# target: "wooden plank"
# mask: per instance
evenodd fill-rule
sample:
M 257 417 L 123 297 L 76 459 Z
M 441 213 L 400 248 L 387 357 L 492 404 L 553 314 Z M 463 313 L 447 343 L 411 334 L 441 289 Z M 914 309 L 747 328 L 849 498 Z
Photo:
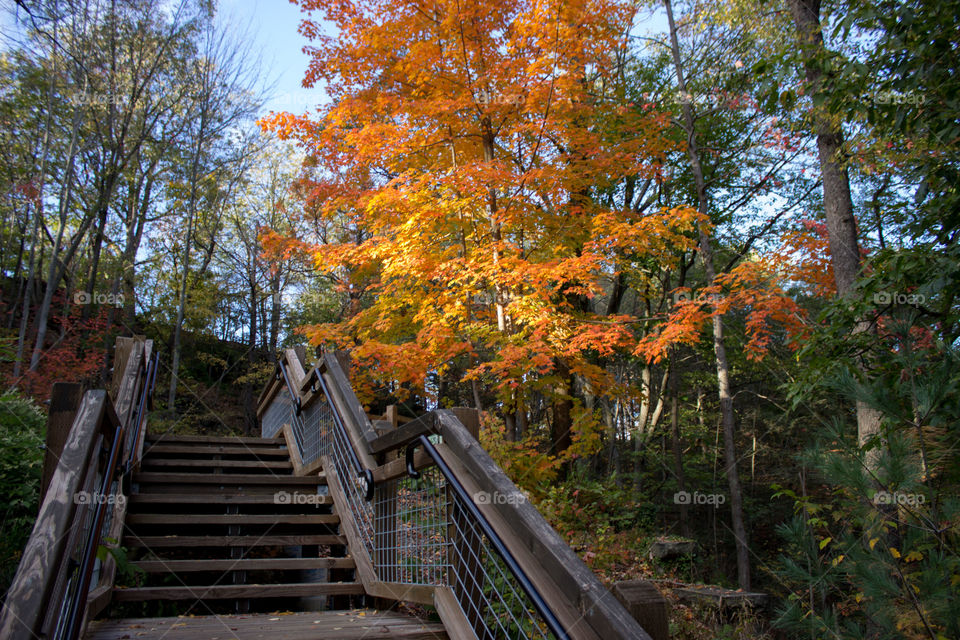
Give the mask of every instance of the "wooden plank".
M 521 498 L 522 494 L 502 470 L 489 456 L 450 410 L 438 410 L 437 414 L 444 443 L 464 466 L 467 474 L 476 482 L 479 489 L 498 498 L 485 505 L 487 512 L 496 512 L 509 524 L 509 530 L 519 547 L 528 549 L 537 558 L 537 562 L 592 628 L 594 634 L 607 640 L 622 638 L 636 640 L 649 640 L 649 636 L 591 571 L 550 526 L 532 504 Z
M 147 440 L 155 444 L 182 444 L 186 443 L 232 445 L 285 446 L 285 441 L 281 438 L 263 438 L 252 436 L 200 436 L 188 435 L 148 434 Z
M 143 587 L 124 589 L 115 589 L 113 599 L 117 602 L 131 602 L 161 600 L 197 600 L 247 598 L 251 599 L 289 597 L 300 597 L 326 595 L 363 595 L 363 585 L 356 583 L 290 583 L 286 584 L 229 585 L 164 587 Z
M 294 470 L 294 474 L 299 475 L 303 475 L 303 463 L 301 453 L 292 430 L 292 425 L 289 423 L 284 423 L 281 429 L 281 434 L 287 444 L 287 450 L 289 454 L 289 458 Z
M 229 446 L 224 445 L 216 446 L 177 445 L 158 444 L 148 447 L 148 452 L 154 455 L 169 454 L 191 454 L 211 456 L 216 455 L 243 455 L 260 458 L 265 457 L 277 457 L 288 458 L 289 454 L 286 447 L 271 447 Z
M 64 447 L 67 440 L 83 395 L 82 385 L 75 383 L 57 382 L 52 385 L 50 404 L 47 423 L 46 446 L 43 465 L 40 501 L 42 503 Z
M 83 474 L 90 465 L 91 447 L 106 409 L 107 395 L 105 391 L 87 391 L 83 398 L 43 503 L 0 614 L 0 637 L 15 640 L 32 638 L 40 617 L 51 604 L 47 602 L 52 584 L 52 577 L 58 572 L 64 552 L 64 541 L 71 531 L 76 507 L 74 499 Z
M 355 435 L 360 437 L 361 441 L 362 447 L 357 447 L 358 454 L 367 452 L 367 443 L 375 439 L 377 435 L 365 413 L 336 357 L 328 353 L 324 358 L 325 369 L 320 372 L 325 378 L 341 410 L 341 414 L 347 423 L 351 422 L 356 431 Z M 370 464 L 370 468 L 376 465 Z
M 152 397 L 149 397 L 144 408 L 144 413 L 141 417 L 141 424 L 139 430 L 131 422 L 131 427 L 136 429 L 137 441 L 134 443 L 133 466 L 134 471 L 139 471 L 140 463 L 142 459 L 147 429 L 147 414 L 149 409 L 152 408 Z M 143 387 L 149 382 L 146 380 L 147 370 L 153 350 L 153 340 L 145 340 L 143 352 L 143 366 L 142 377 L 138 385 L 138 392 L 144 391 Z
M 434 605 L 440 617 L 446 631 L 451 640 L 478 640 L 476 633 L 465 615 L 452 591 L 449 587 L 438 587 L 434 593 Z
M 278 504 L 273 494 L 237 494 L 225 493 L 221 494 L 205 493 L 194 494 L 162 493 L 138 493 L 130 496 L 128 500 L 130 504 L 200 504 L 223 505 L 273 505 Z M 318 505 L 329 505 L 333 503 L 332 497 L 324 495 L 311 496 L 311 503 Z
M 271 485 L 286 486 L 290 485 L 307 486 L 317 486 L 325 483 L 325 479 L 322 475 L 303 476 L 264 474 L 216 474 L 157 472 L 148 471 L 133 475 L 133 482 L 142 484 L 161 483 L 190 484 L 212 484 L 221 485 L 232 484 L 255 485 Z
M 650 635 L 655 640 L 669 640 L 669 624 L 668 605 L 666 600 L 654 583 L 644 580 L 628 580 L 615 583 L 610 590 L 614 595 L 635 619 Z
M 189 467 L 226 469 L 231 468 L 278 469 L 292 472 L 294 466 L 288 461 L 251 461 L 222 459 L 218 460 L 196 459 L 170 459 L 148 458 L 142 462 L 146 467 Z
M 148 573 L 189 573 L 194 572 L 243 570 L 247 571 L 266 570 L 279 571 L 327 568 L 350 569 L 356 567 L 353 558 L 297 558 L 233 559 L 224 559 L 172 560 L 157 560 L 133 562 L 132 565 Z
M 404 640 L 443 640 L 447 637 L 441 624 L 424 622 L 414 617 L 394 612 L 382 612 L 371 610 L 345 610 L 278 615 L 270 614 L 220 615 L 214 616 L 187 616 L 163 618 L 133 618 L 95 621 L 91 625 L 87 640 L 121 640 L 135 638 L 147 640 L 207 640 L 218 638 L 237 640 L 262 640 L 267 637 L 288 640 L 318 640 L 322 638 L 341 640 L 369 640 L 373 638 L 394 638 Z
M 371 441 L 369 445 L 371 453 L 378 454 L 405 446 L 421 435 L 437 433 L 436 413 L 431 412 L 382 435 Z
M 479 411 L 473 408 L 463 407 L 455 407 L 450 410 L 464 426 L 467 430 L 475 439 L 479 441 L 480 423 L 480 415 Z
M 241 525 L 256 524 L 337 524 L 340 520 L 338 514 L 180 514 L 151 513 L 147 514 L 132 514 L 126 517 L 127 525 L 142 524 L 210 524 Z
M 124 537 L 124 545 L 130 548 L 144 548 L 153 549 L 177 547 L 226 547 L 285 546 L 310 545 L 344 545 L 346 541 L 343 536 L 333 535 L 286 535 L 258 536 L 254 535 L 240 536 L 140 536 L 133 534 Z
M 406 456 L 402 456 L 380 466 L 373 471 L 374 483 L 383 483 L 407 475 Z M 426 468 L 434 465 L 432 458 L 420 449 L 416 449 L 414 456 L 414 467 L 418 470 Z

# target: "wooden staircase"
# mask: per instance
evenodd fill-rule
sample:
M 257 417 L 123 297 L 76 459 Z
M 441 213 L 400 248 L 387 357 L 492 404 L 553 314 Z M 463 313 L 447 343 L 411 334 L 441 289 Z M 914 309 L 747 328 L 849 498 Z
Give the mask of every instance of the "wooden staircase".
M 134 473 L 122 546 L 127 550 L 134 576 L 119 577 L 112 599 L 115 604 L 144 603 L 137 609 L 149 614 L 171 610 L 170 606 L 157 606 L 160 602 L 180 601 L 180 612 L 201 615 L 349 607 L 359 604 L 363 586 L 354 580 L 354 562 L 339 531 L 339 518 L 326 489 L 324 476 L 294 476 L 284 439 L 166 436 L 159 438 L 148 435 L 140 472 Z

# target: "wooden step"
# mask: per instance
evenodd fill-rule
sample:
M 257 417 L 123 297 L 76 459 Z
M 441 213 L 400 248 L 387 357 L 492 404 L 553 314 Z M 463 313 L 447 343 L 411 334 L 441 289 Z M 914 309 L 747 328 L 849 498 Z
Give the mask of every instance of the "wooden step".
M 284 438 L 273 438 L 269 439 L 251 436 L 199 436 L 189 435 L 147 434 L 146 439 L 147 443 L 156 443 L 160 442 L 170 444 L 190 443 L 197 444 L 247 444 L 262 445 L 285 446 L 286 442 Z
M 113 590 L 113 600 L 117 602 L 129 602 L 159 600 L 199 600 L 243 598 L 248 599 L 334 595 L 359 595 L 364 593 L 362 583 L 325 583 L 312 583 L 230 585 L 163 587 L 139 587 Z
M 405 640 L 446 640 L 447 636 L 442 624 L 424 622 L 411 616 L 396 612 L 383 612 L 372 610 L 348 610 L 287 614 L 280 616 L 272 614 L 259 614 L 110 619 L 91 622 L 85 640 L 208 640 L 215 638 L 234 640 L 262 640 L 266 638 L 281 640 L 317 640 L 323 638 L 342 640 L 370 640 L 382 638 Z
M 273 570 L 277 571 L 318 569 L 322 568 L 333 569 L 352 569 L 356 567 L 353 558 L 303 558 L 221 559 L 177 560 L 153 560 L 133 562 L 131 565 L 148 573 L 180 573 L 214 571 L 238 571 Z
M 337 514 L 173 514 L 151 513 L 135 513 L 127 516 L 125 521 L 127 525 L 144 524 L 213 524 L 236 525 L 265 524 L 337 524 L 341 521 Z
M 233 460 L 195 459 L 149 458 L 143 460 L 143 465 L 153 467 L 188 467 L 211 468 L 246 468 L 279 469 L 288 470 L 292 469 L 292 463 L 288 461 Z
M 178 484 L 211 484 L 284 485 L 314 486 L 326 483 L 326 477 L 321 475 L 311 476 L 277 475 L 271 474 L 210 474 L 166 472 L 142 472 L 133 475 L 133 482 L 143 484 L 173 483 Z
M 192 454 L 212 456 L 217 455 L 243 455 L 259 457 L 290 457 L 286 447 L 266 446 L 242 446 L 212 445 L 208 446 L 198 445 L 171 445 L 162 443 L 153 445 L 149 444 L 144 447 L 144 457 L 165 454 Z
M 141 536 L 133 535 L 125 536 L 122 544 L 128 548 L 139 548 L 144 547 L 150 549 L 180 547 L 244 547 L 267 546 L 324 545 L 346 545 L 345 537 L 336 535 L 321 534 L 317 535 L 268 535 L 258 536 L 254 535 L 240 536 Z
M 222 493 L 224 494 L 206 493 L 185 494 L 181 493 L 134 493 L 128 498 L 130 505 L 157 504 L 199 504 L 222 505 L 274 505 L 279 504 L 273 494 L 266 494 Z M 333 505 L 332 496 L 310 494 L 311 505 Z

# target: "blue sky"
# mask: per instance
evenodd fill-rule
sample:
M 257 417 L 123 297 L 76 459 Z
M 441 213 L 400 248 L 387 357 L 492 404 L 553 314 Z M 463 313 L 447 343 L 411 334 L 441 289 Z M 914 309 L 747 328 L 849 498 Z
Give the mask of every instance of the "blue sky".
M 222 0 L 219 12 L 220 18 L 235 26 L 241 31 L 248 31 L 253 40 L 253 51 L 261 56 L 264 84 L 274 84 L 272 99 L 268 100 L 264 110 L 287 111 L 299 113 L 309 110 L 326 99 L 322 89 L 304 89 L 301 84 L 309 59 L 301 50 L 309 42 L 298 33 L 298 27 L 303 16 L 299 7 L 285 0 Z

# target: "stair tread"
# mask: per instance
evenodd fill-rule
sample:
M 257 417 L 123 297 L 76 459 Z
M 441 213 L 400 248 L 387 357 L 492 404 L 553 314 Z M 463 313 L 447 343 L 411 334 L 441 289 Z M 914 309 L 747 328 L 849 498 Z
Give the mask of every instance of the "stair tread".
M 336 638 L 340 640 L 359 640 L 384 636 L 384 630 L 388 631 L 389 637 L 407 640 L 446 640 L 443 624 L 425 622 L 411 616 L 396 612 L 383 612 L 369 609 L 285 614 L 281 616 L 270 614 L 257 614 L 148 618 L 127 618 L 92 621 L 86 636 L 86 640 L 119 640 L 126 638 L 177 640 L 206 640 L 217 637 L 238 640 L 261 640 L 266 637 L 288 640 L 315 640 L 319 638 Z
M 124 537 L 123 545 L 129 548 L 212 547 L 288 546 L 303 545 L 346 545 L 346 537 L 328 534 L 306 535 L 250 535 L 228 536 L 138 536 L 133 534 Z
M 148 458 L 143 460 L 142 465 L 154 467 L 190 467 L 243 468 L 286 469 L 292 469 L 292 463 L 288 461 L 235 460 L 193 459 L 159 458 Z
M 157 444 L 148 443 L 144 449 L 144 456 L 153 456 L 163 454 L 186 454 L 221 455 L 225 454 L 234 455 L 285 457 L 289 458 L 289 453 L 286 446 L 278 446 L 244 445 L 238 446 L 224 445 Z
M 253 505 L 278 504 L 274 496 L 270 494 L 247 494 L 239 492 L 237 493 L 197 493 L 193 494 L 173 493 L 134 493 L 129 498 L 130 504 L 240 504 Z M 330 495 L 311 495 L 311 499 L 315 504 L 332 505 L 333 501 Z
M 135 513 L 127 516 L 126 524 L 218 524 L 233 525 L 256 524 L 336 524 L 340 522 L 339 516 L 335 514 L 175 514 L 153 513 Z
M 113 600 L 119 602 L 154 600 L 216 599 L 286 597 L 332 595 L 359 595 L 364 593 L 362 584 L 353 582 L 292 583 L 196 586 L 174 586 L 117 588 L 113 589 Z
M 219 559 L 168 560 L 148 560 L 132 562 L 131 565 L 149 573 L 180 573 L 209 571 L 254 570 L 298 570 L 324 568 L 349 569 L 356 567 L 353 558 L 348 557 L 344 558 L 330 557 L 328 558 L 265 558 Z
M 286 445 L 285 438 L 263 438 L 252 436 L 207 436 L 187 435 L 149 434 L 146 435 L 146 442 L 185 443 L 210 444 L 244 444 L 267 445 Z
M 213 484 L 282 484 L 305 485 L 317 485 L 326 483 L 326 476 L 301 476 L 270 474 L 230 474 L 159 472 L 141 472 L 133 475 L 133 482 L 145 484 L 154 483 L 165 483 L 188 484 L 194 483 Z

